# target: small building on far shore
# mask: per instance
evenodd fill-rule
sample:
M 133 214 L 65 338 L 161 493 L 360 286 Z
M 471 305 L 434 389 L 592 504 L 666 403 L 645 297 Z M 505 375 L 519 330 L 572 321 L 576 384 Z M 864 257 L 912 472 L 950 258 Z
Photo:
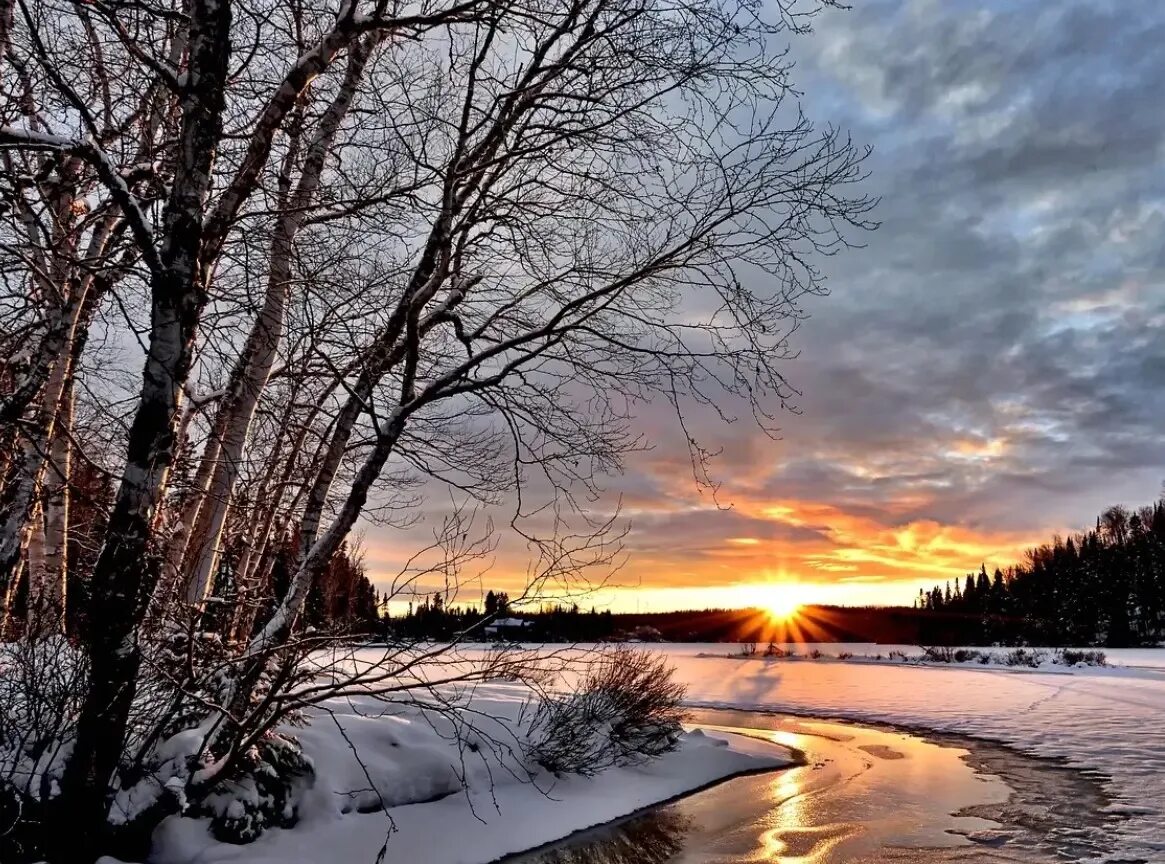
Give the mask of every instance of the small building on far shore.
M 534 626 L 535 622 L 523 619 L 506 617 L 493 620 L 482 629 L 487 638 L 515 641 L 521 641 L 529 635 L 530 628 Z

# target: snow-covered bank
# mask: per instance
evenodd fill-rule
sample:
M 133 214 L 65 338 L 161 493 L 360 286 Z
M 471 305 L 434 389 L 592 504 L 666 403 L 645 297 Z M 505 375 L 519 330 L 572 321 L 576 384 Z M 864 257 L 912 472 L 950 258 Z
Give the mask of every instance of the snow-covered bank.
M 774 643 L 775 647 L 792 656 L 811 659 L 813 655 L 820 655 L 818 659 L 891 663 L 902 662 L 898 658 L 904 654 L 908 659 L 924 657 L 925 649 L 917 645 L 872 643 Z M 1100 649 L 1114 675 L 1137 674 L 1136 670 L 1159 670 L 1165 673 L 1165 648 L 1146 648 L 1114 649 Z M 665 653 L 670 658 L 689 656 L 741 656 L 751 649 L 746 643 L 659 643 L 639 646 Z M 1031 646 L 1024 650 L 1042 655 L 1048 668 L 1060 665 L 1050 662 L 1065 650 L 1046 646 Z M 989 647 L 957 646 L 954 650 L 977 651 L 1002 657 L 1015 649 L 1004 647 Z M 755 656 L 759 657 L 765 654 L 769 643 L 755 643 Z M 1086 651 L 1096 649 L 1068 649 Z
M 315 784 L 301 798 L 299 824 L 288 830 L 269 830 L 254 843 L 239 847 L 212 840 L 205 821 L 172 817 L 159 828 L 150 864 L 319 864 L 324 861 L 373 862 L 387 838 L 389 861 L 423 861 L 427 864 L 478 864 L 546 843 L 738 774 L 782 767 L 793 761 L 788 753 L 768 743 L 740 737 L 691 732 L 683 736 L 678 750 L 641 765 L 611 768 L 592 778 L 537 773 L 533 778 L 517 759 L 513 725 L 529 692 L 517 684 L 492 684 L 478 688 L 472 702 L 480 732 L 457 744 L 449 727 L 412 709 L 386 715 L 382 704 L 351 699 L 328 704 L 309 727 L 296 731 L 316 768 Z M 392 805 L 381 811 L 378 799 Z
M 911 727 L 958 733 L 998 741 L 1036 755 L 1061 758 L 1073 766 L 1100 778 L 1113 803 L 1110 810 L 1129 817 L 1116 828 L 1114 839 L 1122 860 L 1165 862 L 1165 674 L 1164 670 L 1145 668 L 1062 668 L 1057 672 L 1008 669 L 975 664 L 951 667 L 870 664 L 847 662 L 741 662 L 721 657 L 697 656 L 710 653 L 711 646 L 659 646 L 671 659 L 693 705 L 793 712 L 814 716 L 885 722 Z
M 894 649 L 887 653 L 861 654 L 845 651 L 830 655 L 816 648 L 798 650 L 796 646 L 785 648 L 772 645 L 761 651 L 755 650 L 755 645 L 749 644 L 742 649 L 728 652 L 701 652 L 695 656 L 738 660 L 831 662 L 837 661 L 861 664 L 920 665 L 956 666 L 973 664 L 1021 669 L 1038 669 L 1046 671 L 1059 671 L 1066 668 L 1108 667 L 1105 652 L 1096 650 L 1015 648 L 1007 649 L 965 648 L 928 648 L 909 651 Z

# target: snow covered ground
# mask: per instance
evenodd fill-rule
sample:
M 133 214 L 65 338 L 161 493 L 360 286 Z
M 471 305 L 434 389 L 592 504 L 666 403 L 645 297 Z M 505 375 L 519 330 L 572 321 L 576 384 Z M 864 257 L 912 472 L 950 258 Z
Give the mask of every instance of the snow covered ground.
M 782 764 L 782 758 L 765 744 L 731 736 L 731 747 L 712 733 L 687 735 L 680 751 L 641 767 L 613 769 L 591 779 L 537 776 L 533 785 L 502 742 L 529 694 L 522 686 L 498 682 L 476 688 L 473 706 L 503 721 L 477 751 L 455 747 L 451 729 L 423 722 L 412 708 L 386 717 L 381 705 L 354 699 L 333 703 L 300 735 L 317 768 L 317 782 L 304 799 L 301 823 L 293 829 L 270 831 L 254 844 L 238 847 L 213 842 L 200 821 L 173 818 L 161 828 L 152 864 L 317 864 L 322 861 L 373 862 L 393 824 L 386 860 L 483 864 L 504 854 L 548 842 L 734 774 Z M 1124 815 L 1114 839 L 1121 861 L 1165 862 L 1165 653 L 1108 651 L 1109 667 L 1019 669 L 981 665 L 925 666 L 889 662 L 890 646 L 799 646 L 794 650 L 803 657 L 816 647 L 825 658 L 788 660 L 731 657 L 736 645 L 645 645 L 666 654 L 687 687 L 691 705 L 791 712 L 814 716 L 888 723 L 982 737 L 1040 756 L 1057 757 L 1101 780 L 1112 801 L 1110 811 Z M 377 795 L 392 804 L 385 813 L 373 808 Z M 847 661 L 835 656 L 844 651 L 859 656 Z M 881 653 L 882 662 L 858 660 Z M 919 654 L 917 647 L 901 646 L 909 654 Z
M 519 685 L 500 683 L 477 686 L 471 703 L 480 732 L 457 746 L 453 728 L 437 715 L 424 718 L 412 706 L 385 714 L 384 704 L 370 699 L 333 700 L 316 713 L 310 726 L 295 731 L 316 768 L 315 783 L 300 799 L 300 822 L 290 830 L 269 830 L 254 843 L 239 847 L 213 841 L 203 820 L 171 817 L 157 831 L 150 864 L 319 864 L 330 861 L 372 864 L 387 840 L 386 860 L 432 864 L 480 864 L 566 836 L 735 775 L 780 767 L 792 762 L 787 750 L 741 736 L 688 732 L 677 751 L 643 765 L 609 769 L 592 778 L 573 776 L 558 778 L 543 771 L 532 778 L 517 754 L 519 743 L 513 732 L 530 691 Z
M 697 655 L 725 652 L 731 646 L 662 645 L 688 688 L 689 702 L 704 706 L 787 711 L 825 717 L 887 722 L 911 727 L 966 734 L 1008 744 L 1035 755 L 1061 758 L 1074 767 L 1100 777 L 1113 802 L 1110 810 L 1127 815 L 1115 837 L 1122 860 L 1165 862 L 1165 667 L 1165 653 L 1108 651 L 1108 662 L 1132 664 L 1107 668 L 1012 669 L 966 665 L 948 667 L 877 664 L 838 661 L 735 659 Z M 830 646 L 831 652 L 884 653 L 888 646 Z

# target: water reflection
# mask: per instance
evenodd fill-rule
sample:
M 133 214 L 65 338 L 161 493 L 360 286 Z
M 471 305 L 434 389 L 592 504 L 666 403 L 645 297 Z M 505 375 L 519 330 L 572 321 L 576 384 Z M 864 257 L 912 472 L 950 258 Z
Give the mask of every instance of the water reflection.
M 767 820 L 773 824 L 760 834 L 760 860 L 777 864 L 817 864 L 828 859 L 835 848 L 856 832 L 854 826 L 839 824 L 814 824 L 814 820 L 807 810 L 812 800 L 805 795 L 806 774 L 814 769 L 809 765 L 784 771 L 768 785 L 771 808 Z
M 666 864 L 683 849 L 685 837 L 692 826 L 692 819 L 672 808 L 664 807 L 619 823 L 579 835 L 567 844 L 510 860 L 524 864 Z

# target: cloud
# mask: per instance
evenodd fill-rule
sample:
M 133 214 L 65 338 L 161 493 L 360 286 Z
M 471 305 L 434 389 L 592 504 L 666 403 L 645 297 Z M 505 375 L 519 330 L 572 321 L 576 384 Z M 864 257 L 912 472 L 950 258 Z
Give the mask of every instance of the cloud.
M 656 449 L 629 459 L 626 474 L 609 482 L 633 519 L 628 571 L 636 585 L 659 592 L 786 578 L 863 587 L 862 599 L 880 583 L 887 599 L 906 600 L 905 588 L 977 567 L 981 559 L 1006 564 L 1028 543 L 1087 524 L 1104 505 L 1150 501 L 1165 472 L 1165 171 L 1165 116 L 1157 107 L 1165 74 L 1165 7 L 1155 2 L 972 2 L 968 0 L 873 0 L 821 15 L 816 34 L 795 44 L 796 76 L 809 115 L 851 130 L 856 141 L 875 145 L 867 191 L 881 196 L 881 228 L 856 249 L 823 262 L 833 295 L 808 302 L 812 318 L 794 337 L 801 356 L 786 371 L 803 395 L 777 443 L 743 424 L 700 427 L 701 441 L 720 450 L 718 503 L 695 490 L 683 440 L 656 405 L 643 410 L 641 420 Z

